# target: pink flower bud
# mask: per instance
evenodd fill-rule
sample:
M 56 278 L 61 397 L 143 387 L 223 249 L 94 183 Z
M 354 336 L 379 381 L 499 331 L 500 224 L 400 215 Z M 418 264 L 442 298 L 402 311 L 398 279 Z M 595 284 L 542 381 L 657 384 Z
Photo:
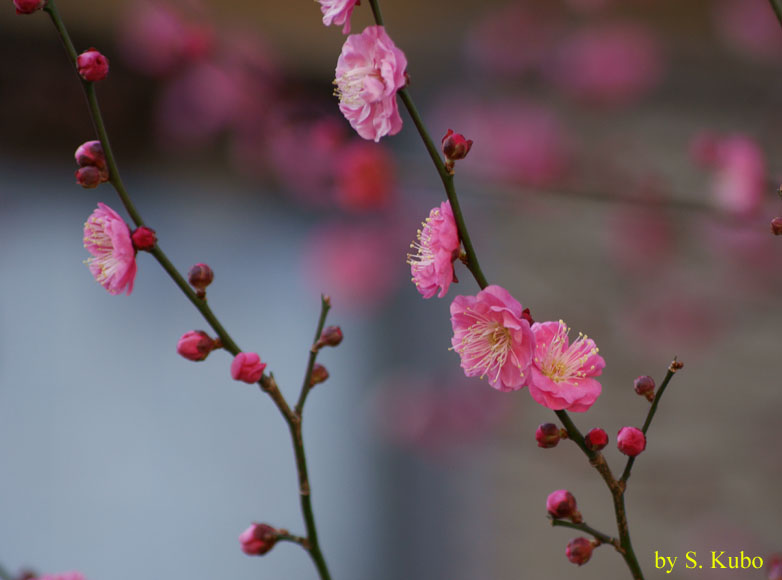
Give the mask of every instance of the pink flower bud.
M 44 6 L 44 0 L 14 0 L 14 5 L 16 9 L 16 14 L 30 14 L 40 9 Z
M 90 49 L 80 54 L 77 58 L 77 66 L 79 74 L 85 81 L 93 82 L 102 80 L 107 76 L 109 69 L 109 63 L 108 59 L 94 48 Z
M 198 263 L 191 267 L 188 273 L 188 280 L 191 286 L 195 289 L 198 296 L 203 299 L 206 294 L 205 290 L 212 282 L 214 278 L 214 274 L 211 268 L 206 264 L 202 263 Z
M 464 135 L 457 133 L 455 133 L 449 128 L 442 140 L 442 150 L 447 160 L 454 161 L 464 159 L 470 151 L 473 141 L 465 139 Z
M 150 251 L 156 244 L 157 240 L 155 231 L 145 226 L 141 226 L 134 231 L 131 236 L 132 241 L 135 248 L 140 251 Z
M 545 423 L 538 426 L 535 436 L 538 446 L 542 448 L 552 448 L 557 445 L 561 437 L 561 432 L 559 427 L 552 423 Z
M 106 161 L 101 142 L 97 140 L 92 140 L 84 143 L 78 147 L 75 153 L 75 158 L 76 162 L 80 167 L 91 166 L 95 166 L 101 169 L 106 168 Z
M 342 332 L 339 326 L 328 326 L 323 331 L 315 346 L 315 350 L 318 350 L 324 346 L 330 346 L 334 347 L 340 344 L 343 338 Z
M 634 427 L 622 427 L 618 433 L 617 438 L 617 448 L 624 454 L 633 457 L 641 453 L 646 448 L 646 439 L 644 434 L 641 430 Z
M 85 188 L 94 188 L 105 181 L 108 181 L 104 177 L 104 173 L 98 168 L 94 166 L 84 166 L 86 167 L 81 167 L 75 172 L 76 182 L 78 184 Z
M 242 551 L 246 554 L 251 555 L 263 555 L 270 551 L 274 546 L 278 539 L 278 531 L 274 528 L 266 524 L 260 524 L 254 523 L 240 534 L 239 539 Z
M 650 402 L 654 400 L 655 392 L 655 382 L 651 376 L 638 376 L 634 382 L 634 389 L 636 393 L 647 398 Z
M 608 441 L 607 433 L 602 428 L 594 428 L 588 432 L 585 437 L 585 443 L 587 448 L 593 451 L 600 451 L 607 445 Z
M 245 382 L 249 384 L 255 383 L 259 381 L 267 365 L 261 362 L 258 353 L 251 353 L 241 352 L 235 356 L 231 366 L 230 371 L 233 379 Z
M 312 372 L 310 376 L 310 387 L 320 383 L 325 382 L 329 378 L 329 374 L 327 370 L 324 366 L 319 363 L 315 363 Z
M 549 514 L 556 519 L 571 519 L 577 523 L 581 521 L 581 517 L 576 508 L 576 501 L 573 495 L 568 490 L 557 490 L 549 494 L 546 503 L 546 507 Z
M 205 359 L 212 350 L 219 347 L 219 340 L 213 340 L 206 332 L 200 331 L 190 331 L 184 334 L 179 340 L 177 346 L 177 352 L 186 359 L 193 361 L 201 361 Z
M 586 538 L 582 537 L 578 537 L 569 542 L 566 549 L 566 555 L 569 561 L 580 566 L 588 562 L 591 557 L 594 545 Z
M 774 235 L 782 235 L 782 217 L 776 217 L 771 220 L 771 230 Z

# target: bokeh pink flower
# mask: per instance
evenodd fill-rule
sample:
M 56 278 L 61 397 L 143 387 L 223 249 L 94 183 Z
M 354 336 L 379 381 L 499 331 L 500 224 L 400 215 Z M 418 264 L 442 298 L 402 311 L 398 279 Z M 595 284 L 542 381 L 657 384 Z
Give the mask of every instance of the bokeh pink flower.
M 487 376 L 490 386 L 501 391 L 510 391 L 522 388 L 528 379 L 535 346 L 535 339 L 528 321 L 522 317 L 522 305 L 512 297 L 506 289 L 496 285 L 489 285 L 475 296 L 456 296 L 450 307 L 451 321 L 453 330 L 452 347 L 461 356 L 461 366 L 466 376 Z
M 85 580 L 85 576 L 81 573 L 76 571 L 67 572 L 52 574 L 47 574 L 37 577 L 36 580 Z
M 356 139 L 353 143 L 348 144 L 339 151 L 334 168 L 335 176 L 335 201 L 340 208 L 353 212 L 360 212 L 386 208 L 393 197 L 395 172 L 392 154 L 387 149 L 381 146 Z
M 460 244 L 457 228 L 451 206 L 449 201 L 445 201 L 438 207 L 433 208 L 417 234 L 417 241 L 410 244 L 416 253 L 408 255 L 408 263 L 411 267 L 412 280 L 420 294 L 425 298 L 432 298 L 439 288 L 438 298 L 444 297 L 455 278 L 453 262 L 458 255 Z
M 711 3 L 713 12 L 712 16 L 717 33 L 726 44 L 737 52 L 749 58 L 772 62 L 778 62 L 782 56 L 782 37 L 778 21 L 769 2 L 760 0 L 718 0 Z
M 350 124 L 363 139 L 378 141 L 384 136 L 397 134 L 401 129 L 402 123 L 396 99 L 396 92 L 405 86 L 407 61 L 403 52 L 397 48 L 382 26 L 369 26 L 360 34 L 350 35 L 344 44 L 336 66 L 336 92 L 340 100 L 339 108 Z
M 343 25 L 342 34 L 350 34 L 350 18 L 353 10 L 360 0 L 318 0 L 323 14 L 323 23 L 325 26 L 336 25 Z
M 129 229 L 125 221 L 112 209 L 103 203 L 98 203 L 98 207 L 90 216 L 84 226 L 84 246 L 92 255 L 86 262 L 91 272 L 97 281 L 112 294 L 116 295 L 126 291 L 127 295 L 131 294 L 137 269 L 135 258 L 135 253 Z
M 767 166 L 764 152 L 754 139 L 743 135 L 732 135 L 718 141 L 715 163 L 716 169 L 713 177 L 712 192 L 714 201 L 721 210 L 738 217 L 746 217 L 757 213 L 761 206 L 767 190 Z
M 563 321 L 536 323 L 531 326 L 535 337 L 535 352 L 528 382 L 529 391 L 534 400 L 544 406 L 553 410 L 567 410 L 580 412 L 588 410 L 601 393 L 602 387 L 595 377 L 599 376 L 605 366 L 605 361 L 598 353 L 598 349 L 593 340 L 581 335 L 571 345 L 568 336 L 569 329 Z

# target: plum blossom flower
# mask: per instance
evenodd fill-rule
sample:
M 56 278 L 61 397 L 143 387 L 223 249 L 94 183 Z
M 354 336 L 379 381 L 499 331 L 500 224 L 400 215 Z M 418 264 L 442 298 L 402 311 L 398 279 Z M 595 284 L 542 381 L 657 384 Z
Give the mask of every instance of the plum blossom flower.
M 98 203 L 98 208 L 90 216 L 84 226 L 84 247 L 93 255 L 86 262 L 91 272 L 97 281 L 113 295 L 121 294 L 125 289 L 127 296 L 131 294 L 137 269 L 135 258 L 135 253 L 129 229 L 126 223 L 113 209 L 102 203 Z
M 446 201 L 431 210 L 429 215 L 423 223 L 423 228 L 417 231 L 417 242 L 411 243 L 411 248 L 416 250 L 417 254 L 408 254 L 408 263 L 411 267 L 412 279 L 421 295 L 425 298 L 431 298 L 436 293 L 438 286 L 440 290 L 438 297 L 443 298 L 447 292 L 451 282 L 455 280 L 453 262 L 457 255 L 460 245 L 457 229 L 450 202 Z
M 343 34 L 350 34 L 350 18 L 353 10 L 360 0 L 318 0 L 323 14 L 323 25 L 328 26 L 333 24 L 338 25 L 344 25 L 342 30 Z
M 498 285 L 489 285 L 475 296 L 456 296 L 450 307 L 453 331 L 452 348 L 461 356 L 461 365 L 466 376 L 488 376 L 489 384 L 500 391 L 509 391 L 521 389 L 529 378 L 529 370 L 535 347 L 535 339 L 528 321 L 522 317 L 522 305 L 512 297 L 508 291 Z
M 397 48 L 382 26 L 369 26 L 360 34 L 350 35 L 344 44 L 336 66 L 335 92 L 340 98 L 339 108 L 350 124 L 362 138 L 378 142 L 381 137 L 398 133 L 401 129 L 402 125 L 395 93 L 407 83 L 405 74 L 407 63 L 404 53 Z
M 601 393 L 601 384 L 594 378 L 600 375 L 605 365 L 604 359 L 598 355 L 598 349 L 593 340 L 583 335 L 579 335 L 578 339 L 570 345 L 568 337 L 569 329 L 562 320 L 555 322 L 534 323 L 531 328 L 535 338 L 535 351 L 528 384 L 530 393 L 534 400 L 544 406 L 553 410 L 568 410 L 576 412 L 587 411 Z

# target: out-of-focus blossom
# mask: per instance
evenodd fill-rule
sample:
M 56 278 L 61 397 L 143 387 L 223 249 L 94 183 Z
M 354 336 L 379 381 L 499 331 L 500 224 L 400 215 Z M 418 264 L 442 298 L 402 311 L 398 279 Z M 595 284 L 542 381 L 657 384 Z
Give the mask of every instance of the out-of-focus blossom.
M 349 211 L 364 211 L 385 208 L 391 200 L 394 189 L 394 166 L 392 154 L 383 147 L 378 145 L 356 140 L 340 150 L 336 160 L 335 175 L 335 188 L 336 202 L 340 207 Z
M 468 37 L 466 45 L 468 57 L 476 69 L 498 75 L 513 77 L 537 69 L 549 53 L 557 40 L 560 26 L 559 20 L 554 12 L 546 8 L 546 3 L 538 3 L 533 7 L 531 3 L 511 2 L 491 12 L 474 27 Z
M 349 36 L 344 44 L 336 66 L 336 92 L 340 99 L 339 108 L 351 125 L 362 138 L 376 142 L 386 135 L 393 135 L 401 131 L 402 121 L 398 111 L 396 96 L 397 91 L 405 86 L 407 61 L 402 51 L 397 48 L 382 26 L 369 26 L 362 33 Z
M 462 367 L 466 376 L 487 376 L 490 385 L 501 391 L 510 391 L 522 388 L 528 379 L 535 346 L 535 339 L 528 321 L 522 317 L 522 306 L 504 288 L 494 285 L 489 285 L 475 296 L 455 296 L 450 308 L 453 332 L 452 347 L 460 355 Z
M 328 26 L 333 24 L 338 26 L 343 25 L 342 34 L 350 34 L 350 18 L 353 10 L 360 0 L 318 0 L 323 14 L 323 25 Z
M 129 3 L 124 17 L 120 19 L 119 48 L 123 60 L 134 69 L 150 76 L 161 77 L 171 74 L 186 63 L 200 60 L 211 51 L 214 43 L 214 32 L 207 18 L 202 17 L 193 10 L 187 16 L 171 2 L 138 0 Z
M 636 23 L 609 23 L 577 31 L 563 41 L 551 64 L 547 69 L 547 74 L 552 82 L 570 96 L 585 103 L 604 106 L 615 106 L 630 103 L 645 95 L 660 83 L 665 67 L 660 41 L 651 31 Z
M 566 410 L 581 412 L 588 410 L 603 390 L 597 378 L 605 366 L 605 361 L 598 353 L 598 349 L 593 340 L 581 335 L 571 344 L 568 337 L 569 329 L 562 320 L 555 322 L 534 323 L 531 327 L 535 337 L 535 351 L 528 381 L 529 391 L 534 400 L 544 406 L 554 410 Z
M 262 363 L 258 354 L 250 352 L 239 352 L 233 359 L 230 369 L 231 375 L 233 379 L 251 384 L 258 382 L 261 378 L 266 367 L 266 363 Z
M 103 203 L 98 203 L 98 208 L 90 216 L 84 226 L 84 246 L 92 255 L 86 262 L 91 272 L 97 281 L 113 295 L 119 294 L 126 290 L 127 295 L 131 294 L 137 269 L 135 258 L 135 253 L 129 229 L 125 221 L 112 209 Z
M 30 14 L 42 8 L 45 3 L 45 0 L 15 0 L 13 1 L 17 14 Z
M 767 168 L 765 155 L 759 145 L 752 139 L 743 135 L 733 135 L 720 140 L 717 147 L 715 163 L 716 167 L 713 178 L 712 190 L 714 201 L 718 207 L 725 212 L 738 217 L 746 217 L 757 213 L 761 206 L 767 190 Z
M 94 48 L 91 48 L 77 56 L 77 62 L 76 62 L 79 75 L 85 80 L 91 82 L 99 81 L 105 79 L 109 71 L 109 61 L 105 56 Z
M 85 580 L 85 576 L 81 573 L 76 571 L 67 572 L 54 574 L 47 574 L 40 576 L 38 576 L 36 580 Z
M 769 2 L 762 0 L 721 0 L 712 3 L 713 9 L 713 18 L 716 29 L 720 36 L 727 45 L 743 55 L 751 58 L 769 61 L 778 61 L 782 55 L 782 36 L 780 32 L 779 23 Z
M 767 580 L 782 580 L 782 554 L 775 554 L 770 557 L 767 560 L 766 570 Z
M 438 297 L 444 297 L 455 277 L 453 266 L 453 262 L 457 257 L 460 246 L 460 242 L 450 202 L 446 201 L 431 210 L 429 215 L 423 223 L 423 228 L 417 232 L 417 242 L 413 242 L 411 246 L 417 253 L 408 255 L 408 263 L 411 267 L 412 279 L 421 295 L 425 298 L 431 298 L 440 289 Z

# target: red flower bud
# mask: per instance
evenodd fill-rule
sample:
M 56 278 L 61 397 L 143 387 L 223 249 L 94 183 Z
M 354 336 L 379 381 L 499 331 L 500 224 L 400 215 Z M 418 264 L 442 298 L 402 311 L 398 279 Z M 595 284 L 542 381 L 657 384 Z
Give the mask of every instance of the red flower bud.
M 585 443 L 587 448 L 593 451 L 600 451 L 607 445 L 608 441 L 607 433 L 602 428 L 594 428 L 588 432 L 585 437 Z
M 143 226 L 135 229 L 131 236 L 132 241 L 135 248 L 140 251 L 150 251 L 156 244 L 157 240 L 155 231 L 149 228 Z
M 318 350 L 324 346 L 330 346 L 334 347 L 340 344 L 343 338 L 342 332 L 339 326 L 328 326 L 323 331 L 315 345 L 315 350 Z
M 782 555 L 778 554 L 773 554 L 769 560 L 766 568 L 767 580 L 782 580 Z
M 327 370 L 324 366 L 319 363 L 315 363 L 312 372 L 310 376 L 310 387 L 320 383 L 325 382 L 329 378 L 329 374 Z
M 93 82 L 102 80 L 107 76 L 109 69 L 109 62 L 106 57 L 94 48 L 90 49 L 80 54 L 77 58 L 77 66 L 79 74 L 85 81 Z
M 44 0 L 14 0 L 14 5 L 16 9 L 16 14 L 30 14 L 40 9 L 44 6 Z
M 578 537 L 569 542 L 566 549 L 566 555 L 569 561 L 580 566 L 588 562 L 591 557 L 594 545 L 593 543 L 586 538 L 582 537 Z
M 177 345 L 177 352 L 186 359 L 193 361 L 201 361 L 205 359 L 212 350 L 219 347 L 219 341 L 211 338 L 203 331 L 189 331 L 180 338 Z
M 244 531 L 239 537 L 242 551 L 246 554 L 251 555 L 263 555 L 270 551 L 274 546 L 278 539 L 278 530 L 266 524 L 260 524 L 254 523 Z
M 230 368 L 231 375 L 233 379 L 251 384 L 259 381 L 267 365 L 261 362 L 258 353 L 239 352 L 235 357 Z
M 82 167 L 87 166 L 95 166 L 101 169 L 106 168 L 106 161 L 101 142 L 97 140 L 92 140 L 84 143 L 78 147 L 75 153 L 75 159 L 78 165 Z
M 188 280 L 191 286 L 195 289 L 198 296 L 203 299 L 206 293 L 205 290 L 212 282 L 214 278 L 214 274 L 211 268 L 206 264 L 202 263 L 198 263 L 191 267 L 188 273 Z
M 559 427 L 552 423 L 545 423 L 538 426 L 535 436 L 538 446 L 542 448 L 552 448 L 556 446 L 561 438 L 561 432 Z
M 646 439 L 644 434 L 641 430 L 634 427 L 622 427 L 618 433 L 617 440 L 617 448 L 624 454 L 633 457 L 641 453 L 646 448 Z
M 86 167 L 81 167 L 75 172 L 76 182 L 78 184 L 85 188 L 95 188 L 101 183 L 107 181 L 104 177 L 104 173 L 98 168 L 94 166 L 84 166 Z
M 576 523 L 581 522 L 581 516 L 576 507 L 576 501 L 573 495 L 568 490 L 557 490 L 549 494 L 546 503 L 547 511 L 554 519 L 570 519 Z
M 771 220 L 771 230 L 774 235 L 782 235 L 782 217 L 776 217 Z
M 634 382 L 634 389 L 636 393 L 647 398 L 650 402 L 654 400 L 655 392 L 655 382 L 651 376 L 638 376 Z
M 442 150 L 446 160 L 445 165 L 449 173 L 453 173 L 455 161 L 465 158 L 469 152 L 473 142 L 464 138 L 461 134 L 455 133 L 449 128 L 442 140 Z

